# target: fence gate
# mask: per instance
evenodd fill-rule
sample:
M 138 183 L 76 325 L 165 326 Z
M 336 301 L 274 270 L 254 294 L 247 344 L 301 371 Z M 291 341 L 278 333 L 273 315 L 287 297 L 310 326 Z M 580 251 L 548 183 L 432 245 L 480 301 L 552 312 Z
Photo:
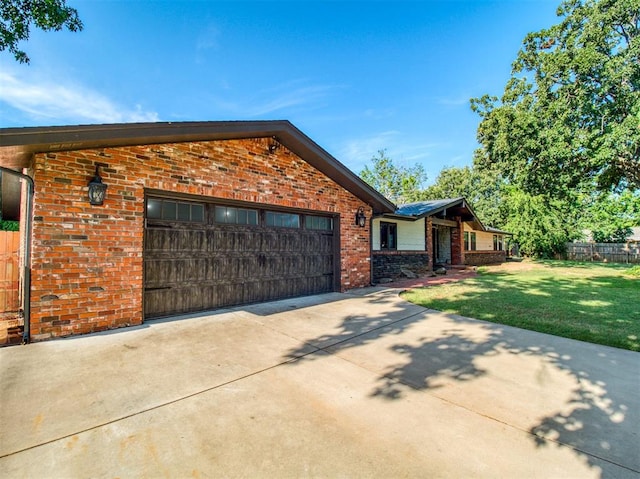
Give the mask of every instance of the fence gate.
M 19 281 L 20 277 L 19 270 L 19 257 L 20 233 L 11 231 L 0 231 L 0 313 L 19 311 L 18 310 L 20 306 L 19 299 Z

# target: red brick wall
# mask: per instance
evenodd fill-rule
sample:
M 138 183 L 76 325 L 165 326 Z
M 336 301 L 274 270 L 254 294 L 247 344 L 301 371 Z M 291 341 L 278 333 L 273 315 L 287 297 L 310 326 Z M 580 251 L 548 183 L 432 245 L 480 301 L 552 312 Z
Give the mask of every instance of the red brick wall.
M 36 156 L 31 174 L 35 182 L 33 241 L 31 333 L 34 340 L 97 331 L 142 323 L 144 200 L 145 188 L 204 196 L 323 211 L 340 214 L 341 268 L 341 290 L 369 285 L 370 279 L 369 220 L 365 229 L 354 226 L 354 216 L 358 206 L 364 206 L 370 219 L 372 211 L 357 198 L 284 147 L 273 154 L 267 154 L 265 139 L 252 139 L 139 146 L 42 154 Z M 93 176 L 96 164 L 101 164 L 101 176 L 108 187 L 104 206 L 90 206 L 87 199 L 87 184 Z
M 433 270 L 433 222 L 431 216 L 427 216 L 425 219 L 425 238 L 426 250 L 428 253 L 428 270 Z
M 506 261 L 506 251 L 484 251 L 465 251 L 465 263 L 463 264 L 470 265 L 476 265 L 474 266 L 483 265 L 501 263 Z
M 451 263 L 454 265 L 460 265 L 465 264 L 464 249 L 463 224 L 460 217 L 456 217 L 457 227 L 451 229 Z

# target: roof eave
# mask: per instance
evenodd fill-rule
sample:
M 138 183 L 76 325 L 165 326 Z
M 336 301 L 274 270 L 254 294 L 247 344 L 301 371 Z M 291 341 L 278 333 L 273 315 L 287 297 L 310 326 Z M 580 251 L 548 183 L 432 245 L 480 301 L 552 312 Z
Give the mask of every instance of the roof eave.
M 49 152 L 152 144 L 223 140 L 268 137 L 276 137 L 279 142 L 320 171 L 370 205 L 376 213 L 392 212 L 396 209 L 395 205 L 371 187 L 287 120 L 260 121 L 182 122 L 110 124 L 48 127 L 10 128 L 0 129 L 0 165 L 17 170 L 30 166 L 34 154 Z

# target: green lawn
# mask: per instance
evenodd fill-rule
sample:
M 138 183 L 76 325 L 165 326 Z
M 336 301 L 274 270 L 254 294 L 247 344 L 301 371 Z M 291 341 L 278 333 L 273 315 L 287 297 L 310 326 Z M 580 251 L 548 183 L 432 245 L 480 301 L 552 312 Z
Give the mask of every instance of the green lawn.
M 637 270 L 625 265 L 599 264 L 556 261 L 526 261 L 521 263 L 507 263 L 503 265 L 479 268 L 479 275 L 460 282 L 415 289 L 403 293 L 404 299 L 428 308 L 459 314 L 465 316 L 580 340 L 636 351 L 640 351 L 640 278 L 637 274 Z

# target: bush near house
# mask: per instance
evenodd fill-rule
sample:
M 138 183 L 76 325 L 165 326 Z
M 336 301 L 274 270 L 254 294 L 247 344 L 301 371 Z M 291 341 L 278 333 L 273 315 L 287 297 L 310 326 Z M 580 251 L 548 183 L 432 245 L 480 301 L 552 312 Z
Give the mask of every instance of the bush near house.
M 19 231 L 19 221 L 0 220 L 0 231 Z
M 525 261 L 521 263 L 506 263 L 502 265 L 483 267 L 475 277 L 456 283 L 411 290 L 402 294 L 405 299 L 425 307 L 474 318 L 574 339 L 640 352 L 640 270 L 623 265 L 554 261 Z

